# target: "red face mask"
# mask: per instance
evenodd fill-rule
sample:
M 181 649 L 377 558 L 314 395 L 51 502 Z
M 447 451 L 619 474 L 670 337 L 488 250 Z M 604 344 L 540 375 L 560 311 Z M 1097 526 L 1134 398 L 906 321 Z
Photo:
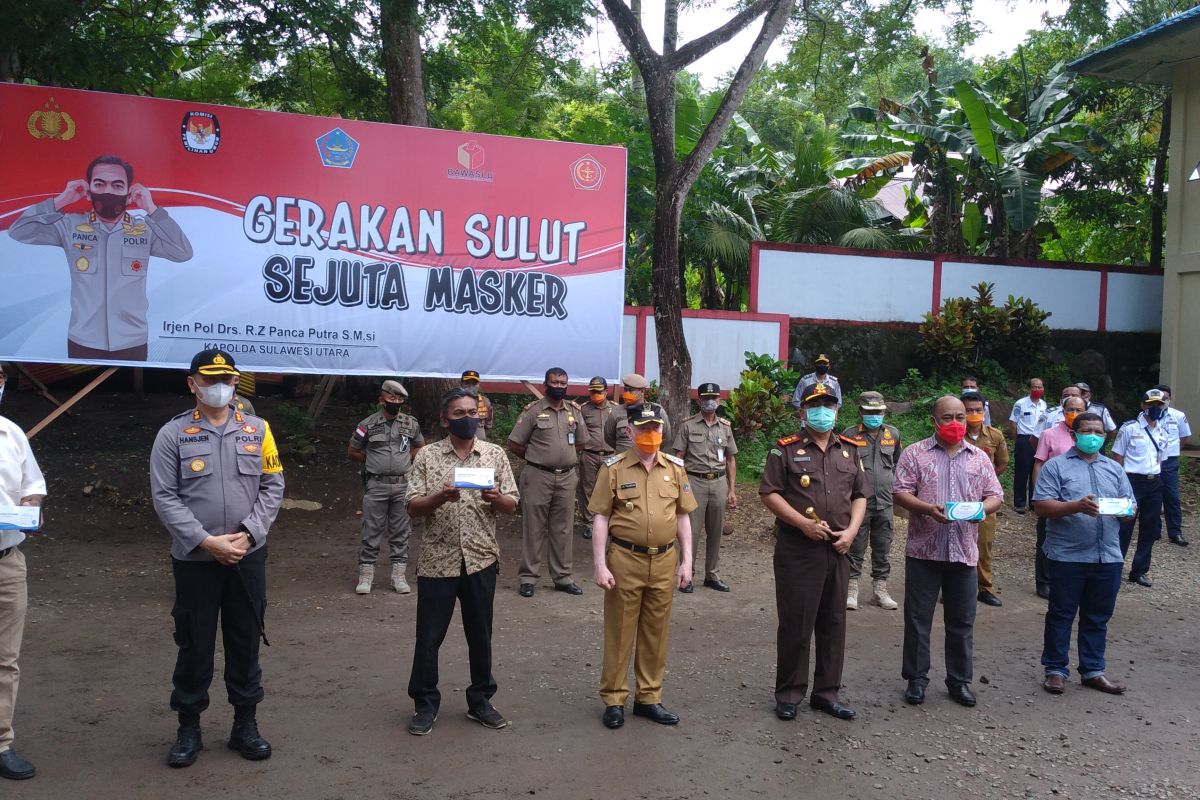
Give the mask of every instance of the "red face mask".
M 953 422 L 936 426 L 937 434 L 938 438 L 944 442 L 951 444 L 956 444 L 962 441 L 966 433 L 967 429 L 966 425 L 962 422 L 955 421 Z
M 1035 402 L 1041 399 L 1044 395 L 1044 389 L 1031 389 L 1030 392 L 1030 396 Z

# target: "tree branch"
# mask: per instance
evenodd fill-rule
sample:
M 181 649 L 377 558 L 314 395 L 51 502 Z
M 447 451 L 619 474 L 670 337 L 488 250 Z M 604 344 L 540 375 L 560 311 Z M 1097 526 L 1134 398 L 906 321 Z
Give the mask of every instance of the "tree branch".
M 602 0 L 606 12 L 624 46 L 630 54 L 641 73 L 649 80 L 649 73 L 656 71 L 661 67 L 662 58 L 653 49 L 639 21 L 630 8 L 621 0 Z
M 733 38 L 778 0 L 757 0 L 720 27 L 688 43 L 669 56 L 664 63 L 668 70 L 678 71 L 706 55 L 717 47 Z

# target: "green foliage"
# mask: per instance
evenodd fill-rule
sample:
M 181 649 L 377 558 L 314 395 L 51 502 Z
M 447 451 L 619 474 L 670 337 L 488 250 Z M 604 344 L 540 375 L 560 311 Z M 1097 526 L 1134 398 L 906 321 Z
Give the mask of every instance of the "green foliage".
M 801 376 L 799 372 L 790 369 L 784 361 L 777 360 L 767 354 L 756 354 L 747 350 L 744 354 L 746 368 L 763 376 L 773 384 L 777 393 L 790 395 Z
M 1044 323 L 1051 313 L 1042 310 L 1028 298 L 1009 296 L 1003 306 L 996 306 L 994 300 L 994 284 L 980 283 L 975 288 L 976 298 L 946 298 L 938 315 L 926 314 L 919 328 L 922 340 L 919 346 L 921 354 L 941 371 L 960 372 L 976 368 L 990 358 L 1007 368 L 1038 362 L 1049 337 L 1049 327 Z
M 794 411 L 789 403 L 781 394 L 777 385 L 764 375 L 754 370 L 749 369 L 742 372 L 740 385 L 731 391 L 728 398 L 722 402 L 726 417 L 731 421 L 735 435 L 739 441 L 748 440 L 774 430 L 776 426 L 794 417 Z

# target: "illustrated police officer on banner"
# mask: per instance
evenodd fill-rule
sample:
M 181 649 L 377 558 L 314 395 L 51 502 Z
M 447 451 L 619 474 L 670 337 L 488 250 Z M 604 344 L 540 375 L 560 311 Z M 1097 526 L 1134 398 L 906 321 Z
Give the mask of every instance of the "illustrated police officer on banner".
M 147 360 L 148 337 L 146 280 L 151 256 L 181 263 L 192 259 L 193 248 L 176 221 L 155 203 L 147 187 L 133 183 L 133 167 L 116 155 L 102 155 L 87 165 L 86 180 L 71 180 L 59 195 L 29 207 L 12 225 L 8 233 L 13 240 L 29 244 L 56 245 L 64 249 L 71 278 L 71 311 L 67 343 L 67 357 L 74 359 L 142 361 Z M 63 213 L 64 208 L 86 197 L 93 207 L 89 213 Z M 146 215 L 134 217 L 126 211 L 131 204 L 143 209 Z
M 235 410 L 230 406 L 238 376 L 233 357 L 220 349 L 207 349 L 194 356 L 186 382 L 197 403 L 195 408 L 170 420 L 157 434 L 150 457 L 151 490 L 156 513 L 171 537 L 171 560 L 175 580 L 174 637 L 178 650 L 170 704 L 179 716 L 178 736 L 167 757 L 170 767 L 186 767 L 194 763 L 202 747 L 200 716 L 208 707 L 218 624 L 223 632 L 225 686 L 235 715 L 228 745 L 250 761 L 269 758 L 273 750 L 257 729 L 256 708 L 263 698 L 258 640 L 266 641 L 264 627 L 267 537 L 284 497 L 284 480 L 278 450 L 269 425 L 264 419 Z

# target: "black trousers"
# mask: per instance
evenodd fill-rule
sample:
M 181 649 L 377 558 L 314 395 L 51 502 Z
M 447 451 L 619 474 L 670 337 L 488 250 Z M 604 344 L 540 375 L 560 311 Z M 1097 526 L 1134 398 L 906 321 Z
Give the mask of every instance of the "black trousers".
M 1028 499 L 1032 494 L 1032 479 L 1035 451 L 1031 435 L 1025 434 L 1018 434 L 1015 441 L 1014 464 L 1014 507 L 1018 509 L 1026 508 Z
M 461 616 L 468 648 L 471 683 L 466 691 L 468 710 L 475 710 L 485 706 L 498 689 L 492 673 L 491 642 L 494 599 L 498 564 L 494 564 L 468 576 L 463 565 L 459 576 L 451 578 L 417 577 L 417 592 L 416 638 L 408 694 L 414 701 L 416 711 L 437 713 L 440 705 L 438 653 L 449 628 L 456 602 L 461 603 Z
M 972 680 L 973 644 L 973 625 L 976 613 L 978 585 L 976 567 L 963 564 L 906 557 L 904 609 L 905 624 L 903 650 L 902 675 L 906 680 L 917 679 L 927 686 L 930 667 L 930 635 L 934 613 L 940 592 L 944 602 L 946 685 L 969 684 Z
M 175 641 L 178 647 L 170 705 L 177 712 L 198 715 L 209 706 L 209 688 L 213 676 L 216 635 L 219 621 L 223 640 L 225 660 L 224 678 L 230 703 L 236 707 L 257 705 L 263 698 L 259 657 L 260 627 L 266 603 L 266 572 L 267 550 L 266 545 L 245 557 L 235 568 L 215 563 L 172 560 L 176 591 L 175 605 L 171 613 L 175 623 Z

